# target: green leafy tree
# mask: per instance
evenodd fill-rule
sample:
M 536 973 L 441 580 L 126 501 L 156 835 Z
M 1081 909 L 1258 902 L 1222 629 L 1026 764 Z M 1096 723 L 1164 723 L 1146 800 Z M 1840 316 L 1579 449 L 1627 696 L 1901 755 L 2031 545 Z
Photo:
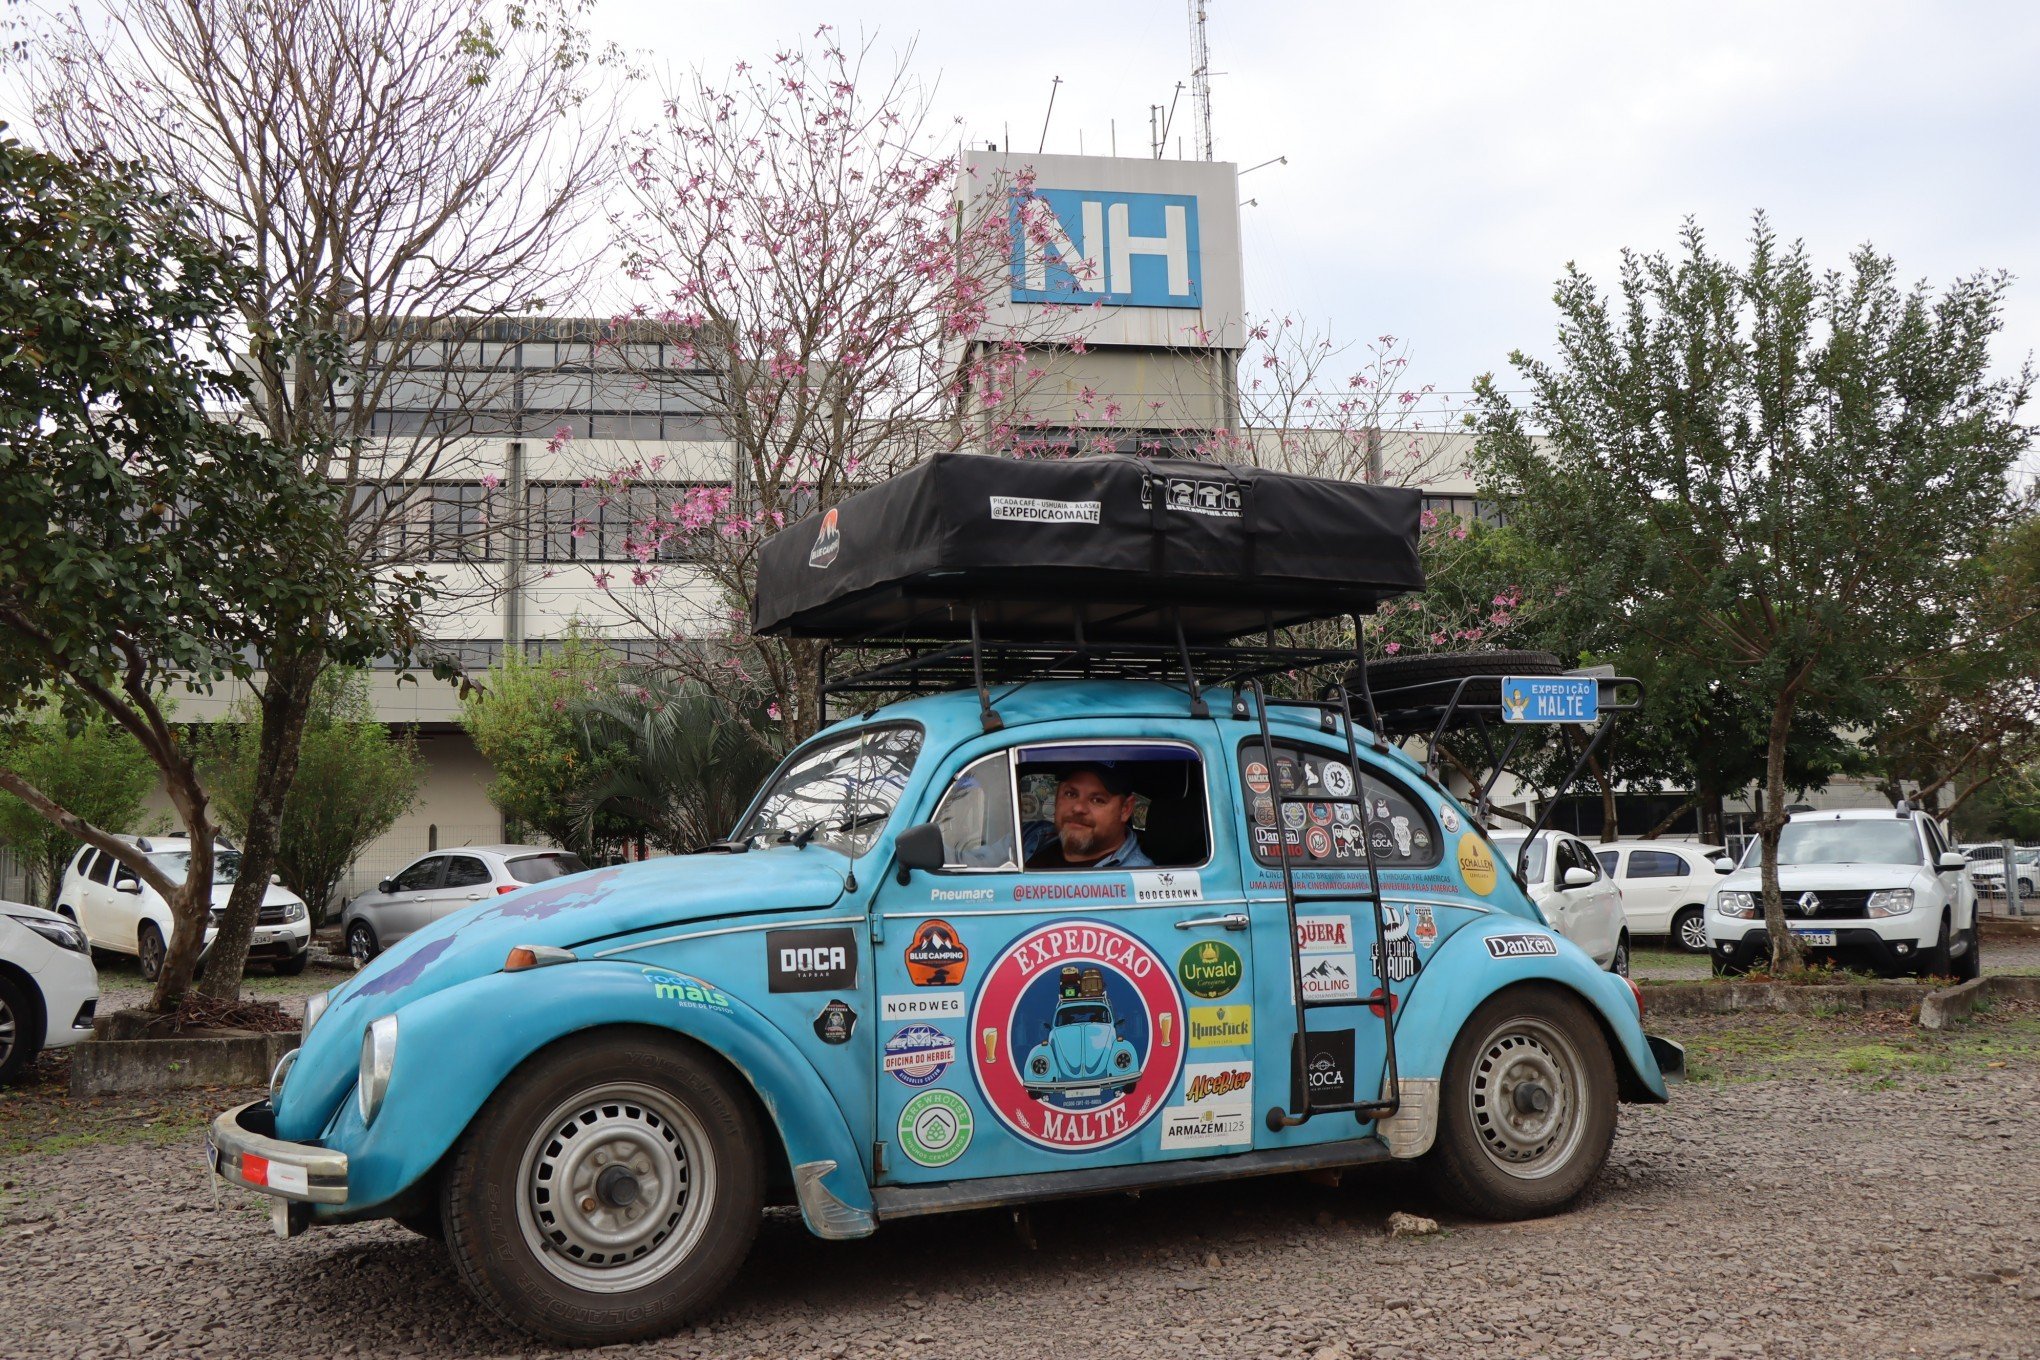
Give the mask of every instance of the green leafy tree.
M 633 828 L 612 814 L 583 817 L 594 792 L 612 779 L 624 762 L 621 753 L 611 750 L 587 751 L 582 744 L 575 705 L 613 695 L 619 668 L 597 641 L 574 631 L 537 661 L 512 652 L 476 682 L 463 701 L 460 722 L 495 771 L 487 795 L 508 820 L 588 859 L 628 837 Z
M 1894 262 L 1864 246 L 1842 271 L 1816 272 L 1801 244 L 1784 245 L 1760 214 L 1742 267 L 1715 257 L 1690 221 L 1677 254 L 1625 255 L 1616 300 L 1574 268 L 1559 282 L 1557 361 L 1511 356 L 1533 394 L 1522 410 L 1488 377 L 1478 384 L 1479 467 L 1507 502 L 1512 524 L 1543 545 L 1593 597 L 1620 602 L 1625 625 L 1641 644 L 1694 657 L 1763 716 L 1762 880 L 1775 962 L 1789 968 L 1801 958 L 1784 918 L 1776 867 L 1794 725 L 1810 706 L 1837 723 L 1870 722 L 1893 681 L 1892 659 L 1929 655 L 1958 638 L 1961 618 L 1945 587 L 2003 524 L 2009 471 L 2028 439 L 2016 416 L 2030 391 L 2030 371 L 1993 378 L 1989 348 L 2009 279 L 2000 273 L 1962 278 L 1936 297 L 1923 285 L 1901 287 Z
M 685 853 L 730 833 L 780 756 L 779 750 L 768 744 L 731 704 L 695 684 L 655 675 L 589 695 L 572 706 L 584 759 L 607 770 L 607 775 L 583 787 L 582 835 L 592 837 L 605 817 L 640 827 L 655 845 L 672 853 Z
M 74 723 L 55 707 L 45 706 L 15 724 L 0 726 L 0 765 L 40 791 L 47 799 L 88 823 L 114 831 L 134 830 L 157 779 L 157 770 L 140 742 L 96 713 L 86 713 Z M 0 793 L 0 840 L 21 856 L 30 870 L 44 907 L 54 908 L 64 868 L 79 846 L 79 839 L 18 797 Z
M 193 852 L 182 882 L 9 766 L 0 766 L 0 787 L 77 838 L 99 846 L 166 899 L 175 925 L 151 1007 L 174 1008 L 190 986 L 209 912 L 216 826 L 188 736 L 170 719 L 162 696 L 250 675 L 254 653 L 276 644 L 279 620 L 301 633 L 347 638 L 347 645 L 390 650 L 415 599 L 398 580 L 349 569 L 335 494 L 325 481 L 302 474 L 299 451 L 222 414 L 247 393 L 226 320 L 243 308 L 253 277 L 198 229 L 182 196 L 157 192 L 140 169 L 91 157 L 69 162 L 0 136 L 0 507 L 0 714 L 12 724 L 51 704 L 73 719 L 95 711 L 137 740 L 154 766 Z
M 276 862 L 283 881 L 302 897 L 319 924 L 337 888 L 368 845 L 391 828 L 415 803 L 424 772 L 412 737 L 394 735 L 372 715 L 366 676 L 361 671 L 334 669 L 321 676 L 301 740 L 297 775 L 287 796 L 279 830 Z M 213 793 L 221 823 L 238 837 L 246 827 L 256 787 L 262 733 L 244 709 L 234 721 L 215 725 L 200 769 Z

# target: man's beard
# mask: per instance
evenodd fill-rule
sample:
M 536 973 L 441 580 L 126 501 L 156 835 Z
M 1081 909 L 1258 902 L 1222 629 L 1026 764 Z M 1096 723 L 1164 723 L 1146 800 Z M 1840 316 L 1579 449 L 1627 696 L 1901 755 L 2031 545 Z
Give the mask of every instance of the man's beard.
M 1100 854 L 1108 847 L 1107 833 L 1102 827 L 1065 823 L 1057 828 L 1065 856 L 1085 857 Z

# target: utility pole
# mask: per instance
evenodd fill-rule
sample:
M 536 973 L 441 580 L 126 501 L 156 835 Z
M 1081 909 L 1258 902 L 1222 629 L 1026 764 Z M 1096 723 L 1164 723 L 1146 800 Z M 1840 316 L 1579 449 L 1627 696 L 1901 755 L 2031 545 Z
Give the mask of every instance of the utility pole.
M 1193 51 L 1192 87 L 1196 113 L 1196 159 L 1209 162 L 1214 159 L 1211 110 L 1210 61 L 1207 34 L 1207 19 L 1204 0 L 1188 0 Z

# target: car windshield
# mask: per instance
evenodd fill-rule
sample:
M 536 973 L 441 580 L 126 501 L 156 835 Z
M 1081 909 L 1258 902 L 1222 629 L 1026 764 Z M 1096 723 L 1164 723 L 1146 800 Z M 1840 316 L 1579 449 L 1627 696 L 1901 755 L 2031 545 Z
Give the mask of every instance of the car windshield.
M 863 854 L 882 831 L 905 788 L 923 741 L 919 727 L 891 726 L 840 734 L 812 744 L 788 760 L 739 832 L 737 839 L 765 846 L 788 843 L 815 844 L 852 856 Z
M 583 872 L 586 866 L 576 855 L 563 853 L 528 856 L 508 861 L 506 866 L 513 878 L 523 883 L 534 884 L 569 875 Z
M 237 879 L 241 860 L 240 852 L 221 849 L 215 851 L 213 879 L 215 886 L 234 883 Z M 150 858 L 169 877 L 182 881 L 187 874 L 190 858 L 188 850 L 155 854 Z
M 1918 836 L 1910 819 L 1894 818 L 1790 821 L 1781 831 L 1778 862 L 1781 866 L 1850 863 L 1918 865 L 1923 862 Z M 1753 840 L 1745 853 L 1740 867 L 1749 868 L 1761 863 L 1761 841 Z
M 1110 1023 L 1111 1018 L 1106 1006 L 1096 1003 L 1087 1002 L 1065 1005 L 1057 1012 L 1057 1024 L 1099 1024 Z
M 1537 883 L 1543 881 L 1547 846 L 1546 841 L 1541 838 L 1532 844 L 1527 866 L 1524 872 L 1524 882 Z M 1520 836 L 1495 838 L 1493 844 L 1513 869 L 1525 838 Z

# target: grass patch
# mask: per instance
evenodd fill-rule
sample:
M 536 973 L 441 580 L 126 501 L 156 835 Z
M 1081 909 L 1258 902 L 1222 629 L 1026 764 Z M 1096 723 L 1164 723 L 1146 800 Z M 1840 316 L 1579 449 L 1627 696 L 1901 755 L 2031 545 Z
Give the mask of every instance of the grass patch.
M 1733 1082 L 1826 1076 L 1866 1079 L 1876 1090 L 1913 1076 L 2040 1063 L 2040 1007 L 2030 1003 L 2004 1003 L 1946 1031 L 1924 1031 L 1898 1013 L 1848 1011 L 1800 1016 L 1751 1015 L 1664 1018 L 1663 1028 L 1687 1047 L 1689 1081 Z
M 226 1088 L 152 1093 L 132 1096 L 72 1097 L 69 1092 L 70 1054 L 60 1051 L 45 1055 L 14 1085 L 0 1092 L 0 1160 L 31 1155 L 57 1154 L 132 1143 L 190 1146 L 195 1165 L 206 1124 L 220 1111 L 251 1097 L 246 1093 Z

